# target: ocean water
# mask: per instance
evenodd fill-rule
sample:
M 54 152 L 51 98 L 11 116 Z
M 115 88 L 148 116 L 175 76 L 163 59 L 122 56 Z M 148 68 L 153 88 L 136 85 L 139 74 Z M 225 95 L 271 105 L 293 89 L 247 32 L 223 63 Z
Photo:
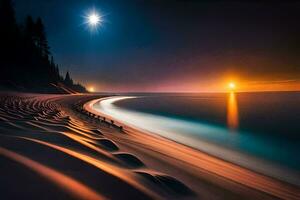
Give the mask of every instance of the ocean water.
M 240 93 L 218 94 L 144 94 L 132 95 L 125 97 L 118 97 L 106 100 L 95 104 L 95 108 L 128 124 L 153 133 L 158 134 L 178 142 L 206 152 L 226 160 L 237 163 L 241 165 L 254 168 L 260 171 L 266 171 L 273 170 L 275 175 L 286 176 L 281 170 L 300 172 L 300 92 L 262 92 L 260 93 Z M 277 172 L 275 166 L 280 166 Z

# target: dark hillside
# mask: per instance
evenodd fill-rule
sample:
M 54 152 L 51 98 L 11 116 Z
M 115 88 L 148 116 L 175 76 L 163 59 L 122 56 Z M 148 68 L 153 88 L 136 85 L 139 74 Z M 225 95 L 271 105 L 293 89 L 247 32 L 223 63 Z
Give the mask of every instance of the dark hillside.
M 24 20 L 24 24 L 20 25 L 16 23 L 15 15 L 13 5 L 11 0 L 0 0 L 0 45 L 0 89 L 8 89 L 20 91 L 51 93 L 65 93 L 65 90 L 60 88 L 69 88 L 69 91 L 80 92 L 86 92 L 86 90 L 81 84 L 75 84 L 69 74 L 68 72 L 65 79 L 62 77 L 59 71 L 59 68 L 51 54 L 47 39 L 44 25 L 41 18 L 33 19 L 30 15 Z

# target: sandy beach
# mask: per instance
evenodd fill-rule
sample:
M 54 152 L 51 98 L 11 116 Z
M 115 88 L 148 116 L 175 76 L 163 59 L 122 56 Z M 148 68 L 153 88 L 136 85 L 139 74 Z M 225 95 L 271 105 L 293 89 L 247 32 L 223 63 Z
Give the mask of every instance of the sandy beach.
M 125 125 L 120 122 L 102 115 L 91 108 L 92 102 L 104 96 L 98 95 L 47 95 L 20 93 L 1 93 L 0 98 L 0 134 L 1 198 L 8 199 L 148 199 L 300 199 L 300 191 L 297 186 L 289 184 L 211 156 L 199 151 L 158 136 L 145 133 Z M 111 119 L 118 125 L 111 125 Z M 123 126 L 122 130 L 117 126 Z M 104 122 L 102 117 L 106 117 Z

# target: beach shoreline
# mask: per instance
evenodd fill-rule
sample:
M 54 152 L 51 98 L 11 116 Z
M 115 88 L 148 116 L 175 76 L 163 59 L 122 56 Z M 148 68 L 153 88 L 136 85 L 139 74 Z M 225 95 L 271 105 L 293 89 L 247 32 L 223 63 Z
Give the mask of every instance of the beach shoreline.
M 169 118 L 151 114 L 126 109 L 113 105 L 120 101 L 139 97 L 133 96 L 114 96 L 112 97 L 105 97 L 98 100 L 93 100 L 85 104 L 84 108 L 88 111 L 106 119 L 109 124 L 112 120 L 116 128 L 123 127 L 146 134 L 160 136 L 165 139 L 171 140 L 175 142 L 200 151 L 218 159 L 231 163 L 261 174 L 272 177 L 299 187 L 300 185 L 299 178 L 300 180 L 300 175 L 298 171 L 277 164 L 252 155 L 243 153 L 237 150 L 229 149 L 208 141 L 202 138 L 194 138 L 193 135 L 186 135 L 184 131 L 182 134 L 179 132 L 173 132 L 170 134 L 159 125 L 155 126 L 156 122 L 164 124 L 168 124 L 168 126 L 178 126 L 178 123 L 185 123 L 184 126 L 194 126 L 194 124 L 186 124 L 186 121 L 183 122 L 179 120 L 173 120 Z M 201 128 L 202 127 L 198 127 L 200 132 Z
M 230 164 L 228 168 L 237 167 L 238 171 L 241 170 L 245 170 L 246 174 L 251 172 L 251 176 L 258 176 L 255 178 L 262 178 L 261 182 L 262 181 L 267 181 L 263 184 L 269 185 L 273 182 L 278 182 L 277 188 L 270 189 L 270 191 L 266 191 L 265 188 L 259 188 L 260 186 L 251 183 L 247 183 L 247 176 L 238 180 L 229 176 L 233 173 L 237 172 L 237 170 L 232 171 L 227 174 L 220 173 L 213 170 L 214 169 L 205 168 L 208 172 L 212 173 L 216 173 L 216 174 L 232 180 L 250 187 L 263 191 L 267 193 L 271 193 L 271 190 L 275 190 L 280 191 L 282 183 L 290 185 L 293 187 L 293 183 L 287 183 L 283 180 L 278 180 L 275 176 L 269 177 L 268 175 L 261 172 L 256 172 L 251 169 L 238 165 L 237 164 L 209 154 L 200 150 L 201 153 L 205 154 L 213 159 L 223 162 L 222 164 Z M 91 113 L 104 117 L 108 121 L 112 121 L 118 126 L 124 127 L 124 133 L 130 134 L 133 132 L 141 134 L 146 134 L 150 136 L 158 138 L 160 140 L 170 140 L 170 139 L 164 137 L 153 133 L 122 121 L 122 119 L 117 119 L 103 112 L 98 109 L 93 108 L 94 104 L 99 103 L 102 101 L 114 99 L 121 100 L 122 96 L 118 97 L 106 97 L 96 100 L 98 99 L 87 102 L 84 106 L 84 109 Z M 199 151 L 197 149 L 187 146 L 183 144 L 179 144 L 175 141 L 171 140 L 171 141 L 172 143 L 182 147 L 179 148 L 185 148 L 190 149 L 186 152 L 193 151 Z M 201 166 L 191 162 L 190 164 L 201 168 Z M 243 177 L 243 173 L 239 174 L 239 171 L 237 176 Z M 278 172 L 284 169 L 278 168 Z M 186 161 L 183 157 L 182 161 Z M 292 173 L 288 175 L 294 175 Z M 278 196 L 282 198 L 284 196 Z M 266 164 L 271 164 L 270 162 Z M 299 186 L 294 185 L 297 187 Z M 281 194 L 276 194 L 279 195 Z
M 45 199 L 65 199 L 168 199 L 172 198 L 183 199 L 273 199 L 274 197 L 286 199 L 299 199 L 299 188 L 252 172 L 234 165 L 212 157 L 206 154 L 187 147 L 161 137 L 142 133 L 115 121 L 118 126 L 112 126 L 108 123 L 103 123 L 95 113 L 91 115 L 86 105 L 104 96 L 91 94 L 85 95 L 47 95 L 14 93 L 10 94 L 1 93 L 0 98 L 1 103 L 0 116 L 0 131 L 1 135 L 0 148 L 1 177 L 6 181 L 1 183 L 1 194 L 5 197 L 12 199 L 21 196 L 31 198 L 43 197 Z M 74 187 L 84 192 L 80 195 L 73 189 Z M 39 185 L 35 191 L 27 189 Z M 119 124 L 123 126 L 123 130 L 118 129 Z M 26 185 L 26 180 L 31 180 L 31 183 Z

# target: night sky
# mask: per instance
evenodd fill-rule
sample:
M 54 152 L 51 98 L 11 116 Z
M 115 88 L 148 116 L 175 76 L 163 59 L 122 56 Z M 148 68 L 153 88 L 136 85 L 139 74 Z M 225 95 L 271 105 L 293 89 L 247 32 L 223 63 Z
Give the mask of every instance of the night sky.
M 16 13 L 19 23 L 23 22 L 26 15 L 30 14 L 34 17 L 41 16 L 45 24 L 51 50 L 57 63 L 59 63 L 63 72 L 69 70 L 76 81 L 80 81 L 88 87 L 93 86 L 99 91 L 218 91 L 223 89 L 223 85 L 226 81 L 233 80 L 240 84 L 240 88 L 245 90 L 276 89 L 300 89 L 300 3 L 283 1 L 275 3 L 260 1 L 233 1 L 197 1 L 119 0 L 94 1 L 82 0 L 15 0 Z M 99 28 L 98 32 L 93 32 L 85 25 L 83 15 L 93 8 L 105 16 L 103 26 Z

